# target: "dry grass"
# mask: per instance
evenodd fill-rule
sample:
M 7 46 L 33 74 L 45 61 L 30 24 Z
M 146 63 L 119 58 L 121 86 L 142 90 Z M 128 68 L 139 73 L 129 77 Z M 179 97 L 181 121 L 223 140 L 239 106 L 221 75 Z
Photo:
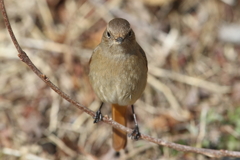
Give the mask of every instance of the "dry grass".
M 107 22 L 115 17 L 121 17 L 127 19 L 131 24 L 137 36 L 138 41 L 147 54 L 149 65 L 149 71 L 148 84 L 141 100 L 136 102 L 136 110 L 141 132 L 170 141 L 193 146 L 217 149 L 240 150 L 239 140 L 240 136 L 239 110 L 240 98 L 240 42 L 239 38 L 240 28 L 240 5 L 238 1 L 204 0 L 199 1 L 181 0 L 158 0 L 128 1 L 112 0 L 108 1 L 84 0 L 20 0 L 6 0 L 6 7 L 14 31 L 20 44 L 40 70 L 45 74 L 58 86 L 72 97 L 93 110 L 97 110 L 100 103 L 96 98 L 90 86 L 87 75 L 88 71 L 88 61 L 94 48 L 100 41 L 101 35 Z M 101 124 L 93 125 L 93 119 L 60 98 L 56 93 L 52 91 L 23 63 L 19 60 L 15 49 L 4 26 L 2 18 L 0 17 L 0 128 L 0 159 L 14 160 L 19 159 L 49 159 L 108 160 L 113 159 L 114 152 L 111 148 L 111 128 L 107 125 Z M 165 148 L 143 141 L 128 141 L 128 154 L 122 153 L 119 159 L 138 160 L 184 159 L 188 160 L 197 159 L 208 159 L 203 156 L 190 153 L 184 153 Z M 104 114 L 110 115 L 110 109 L 105 105 Z M 133 119 L 129 115 L 129 126 L 133 126 Z

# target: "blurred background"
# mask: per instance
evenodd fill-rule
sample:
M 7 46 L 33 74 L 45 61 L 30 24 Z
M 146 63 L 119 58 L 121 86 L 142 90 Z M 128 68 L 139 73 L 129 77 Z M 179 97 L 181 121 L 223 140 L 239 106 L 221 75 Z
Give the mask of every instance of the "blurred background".
M 136 34 L 137 40 L 145 51 L 148 59 L 149 74 L 147 86 L 141 99 L 137 101 L 135 110 L 140 127 L 142 133 L 168 141 L 191 146 L 215 149 L 223 149 L 240 151 L 240 119 L 240 68 L 240 2 L 236 0 L 145 0 L 138 1 L 126 0 L 5 0 L 6 9 L 14 32 L 21 46 L 36 66 L 55 84 L 63 91 L 92 110 L 96 111 L 100 104 L 89 83 L 88 76 L 88 62 L 93 50 L 100 42 L 102 34 L 108 21 L 116 17 L 124 18 L 128 20 Z M 111 144 L 111 127 L 103 123 L 93 124 L 93 118 L 84 113 L 60 97 L 43 82 L 18 58 L 16 50 L 5 28 L 1 14 L 0 17 L 0 159 L 7 160 L 26 159 L 37 160 L 111 160 L 116 159 Z M 121 153 L 120 160 L 163 160 L 167 159 L 202 160 L 210 158 L 197 154 L 180 152 L 145 141 L 135 141 L 129 140 L 126 153 Z M 103 115 L 111 115 L 111 108 L 106 104 L 103 110 Z M 132 116 L 129 114 L 129 128 L 134 126 Z

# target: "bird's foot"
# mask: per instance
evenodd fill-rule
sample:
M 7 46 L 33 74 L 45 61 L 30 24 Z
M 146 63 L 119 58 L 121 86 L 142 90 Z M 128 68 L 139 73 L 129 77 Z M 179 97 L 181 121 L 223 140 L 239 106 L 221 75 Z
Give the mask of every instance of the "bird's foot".
M 98 110 L 93 118 L 94 118 L 94 123 L 98 123 L 98 122 L 102 121 L 103 117 L 102 114 L 100 110 Z
M 136 125 L 132 133 L 128 135 L 131 139 L 135 140 L 139 140 L 141 136 L 141 133 L 140 133 L 138 125 Z

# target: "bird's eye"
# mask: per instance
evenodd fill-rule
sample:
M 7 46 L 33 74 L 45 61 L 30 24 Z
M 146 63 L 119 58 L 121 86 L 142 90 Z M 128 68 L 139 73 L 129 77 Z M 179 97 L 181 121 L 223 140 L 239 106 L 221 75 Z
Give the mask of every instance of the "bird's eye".
M 132 31 L 129 31 L 128 36 L 132 36 Z
M 107 32 L 107 37 L 110 38 L 111 36 L 109 32 Z

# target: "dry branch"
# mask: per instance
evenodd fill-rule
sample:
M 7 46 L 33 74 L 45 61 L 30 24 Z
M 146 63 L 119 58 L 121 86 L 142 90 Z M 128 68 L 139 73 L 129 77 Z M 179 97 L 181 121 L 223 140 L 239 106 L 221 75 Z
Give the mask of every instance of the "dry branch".
M 95 113 L 93 111 L 82 105 L 68 96 L 67 94 L 62 91 L 49 80 L 46 75 L 43 74 L 32 62 L 24 51 L 22 50 L 15 37 L 8 19 L 4 4 L 4 0 L 0 0 L 0 5 L 4 20 L 5 24 L 13 42 L 19 54 L 18 55 L 21 60 L 28 65 L 31 70 L 41 79 L 51 88 L 58 94 L 69 102 L 83 111 L 93 117 Z M 231 151 L 225 150 L 215 150 L 199 148 L 182 145 L 170 142 L 165 141 L 161 139 L 154 138 L 144 134 L 142 134 L 140 139 L 145 140 L 151 142 L 180 151 L 187 152 L 192 152 L 202 154 L 211 157 L 222 157 L 226 156 L 233 157 L 240 157 L 240 152 Z M 123 130 L 129 133 L 133 132 L 132 131 L 132 130 L 123 126 L 119 124 L 107 117 L 103 117 L 103 122 L 108 124 L 112 126 L 113 127 Z

